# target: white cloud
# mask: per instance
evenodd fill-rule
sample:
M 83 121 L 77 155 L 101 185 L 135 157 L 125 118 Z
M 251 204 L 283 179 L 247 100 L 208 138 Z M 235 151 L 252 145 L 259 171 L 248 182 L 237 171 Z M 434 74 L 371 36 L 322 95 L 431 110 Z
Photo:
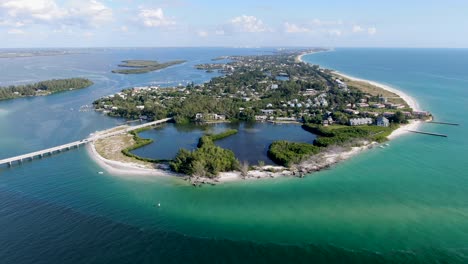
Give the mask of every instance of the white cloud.
M 83 37 L 88 38 L 90 38 L 94 37 L 94 33 L 90 32 L 84 32 L 83 35 Z
M 18 29 L 11 29 L 7 31 L 8 34 L 17 35 L 21 35 L 26 33 L 22 30 Z
M 377 31 L 376 27 L 369 27 L 367 31 L 369 35 L 374 35 L 378 32 Z
M 225 35 L 225 31 L 221 29 L 217 30 L 215 32 L 216 35 Z
M 120 29 L 120 31 L 124 32 L 128 32 L 128 27 L 126 26 L 121 26 Z
M 331 29 L 333 30 L 329 30 L 328 33 L 331 36 L 336 37 L 340 37 L 342 35 L 342 31 L 337 29 Z
M 97 26 L 104 22 L 109 22 L 112 18 L 112 10 L 97 0 L 74 0 L 70 2 L 66 2 L 63 6 L 59 6 L 55 0 L 4 0 L 0 2 L 0 17 L 3 17 L 3 21 L 7 21 L 11 24 L 18 26 L 22 26 L 30 24 L 46 24 L 56 26 L 60 26 L 64 24 L 68 25 Z
M 0 3 L 0 8 L 9 16 L 13 18 L 24 18 L 42 21 L 50 21 L 56 19 L 65 17 L 67 14 L 67 10 L 58 7 L 54 0 L 36 0 L 32 1 L 28 0 L 7 0 Z
M 169 18 L 165 17 L 163 10 L 160 8 L 156 8 L 158 9 L 140 9 L 140 11 L 138 16 L 142 21 L 144 26 L 149 27 L 163 27 L 177 24 L 175 22 L 175 21 Z
M 93 0 L 89 0 L 87 1 L 75 1 L 70 4 L 68 11 L 70 19 L 76 20 L 81 24 L 88 24 L 94 26 L 98 26 L 107 22 L 112 21 L 113 17 L 112 9 L 109 8 L 100 2 Z
M 358 25 L 354 25 L 352 29 L 352 32 L 355 33 L 359 33 L 363 31 L 364 31 L 364 27 L 363 29 L 362 27 Z
M 197 34 L 199 37 L 206 37 L 210 34 L 208 32 L 204 31 L 198 31 Z
M 297 25 L 292 23 L 287 22 L 285 23 L 284 24 L 284 29 L 286 33 L 301 33 L 310 32 L 311 30 L 305 27 L 301 27 Z
M 343 23 L 343 21 L 341 20 L 332 20 L 326 21 L 318 19 L 314 19 L 313 21 L 312 19 L 312 24 L 316 26 L 322 27 L 325 26 L 333 26 L 342 25 Z
M 230 21 L 230 25 L 234 28 L 235 31 L 244 32 L 254 33 L 261 32 L 271 31 L 263 22 L 263 21 L 253 16 L 242 15 L 234 18 Z

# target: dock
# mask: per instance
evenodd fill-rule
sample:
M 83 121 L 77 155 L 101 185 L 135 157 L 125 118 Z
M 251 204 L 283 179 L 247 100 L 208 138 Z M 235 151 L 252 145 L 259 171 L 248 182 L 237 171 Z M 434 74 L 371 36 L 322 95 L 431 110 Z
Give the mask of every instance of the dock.
M 105 132 L 115 129 L 115 127 L 96 134 L 82 140 L 76 141 L 58 146 L 37 151 L 21 155 L 0 160 L 0 166 L 3 165 L 13 166 L 15 164 L 21 164 L 25 161 L 31 161 L 38 158 L 42 158 L 46 156 L 51 156 L 54 154 L 60 153 L 64 151 L 78 148 L 83 145 L 93 142 L 97 140 L 121 134 L 124 134 L 136 130 L 147 127 L 158 125 L 172 120 L 172 118 L 167 118 L 155 121 L 131 127 L 130 127 L 112 132 Z
M 442 137 L 448 137 L 448 136 L 444 134 L 440 134 L 436 133 L 427 132 L 412 130 L 406 130 L 409 132 L 415 133 L 428 135 Z
M 426 123 L 438 124 L 447 125 L 455 126 L 457 126 L 461 125 L 457 123 L 441 122 L 430 121 Z

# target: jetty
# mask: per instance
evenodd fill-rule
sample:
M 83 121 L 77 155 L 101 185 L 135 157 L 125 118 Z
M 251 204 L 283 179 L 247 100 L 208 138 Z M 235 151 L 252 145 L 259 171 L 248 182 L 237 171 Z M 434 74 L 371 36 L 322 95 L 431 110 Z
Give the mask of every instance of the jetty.
M 21 164 L 25 161 L 31 161 L 37 158 L 41 158 L 69 150 L 78 148 L 91 142 L 101 139 L 127 133 L 132 131 L 165 123 L 173 119 L 171 118 L 167 118 L 155 121 L 146 123 L 140 125 L 114 131 L 116 127 L 103 131 L 98 132 L 93 134 L 89 137 L 82 140 L 76 141 L 58 146 L 37 151 L 21 155 L 0 160 L 0 166 L 5 165 L 11 166 L 14 164 Z
M 449 125 L 453 126 L 457 126 L 461 125 L 457 123 L 441 122 L 430 121 L 426 123 L 436 124 Z
M 448 136 L 444 134 L 440 134 L 436 133 L 427 132 L 412 130 L 406 130 L 409 132 L 415 133 L 428 135 L 442 137 L 448 137 Z

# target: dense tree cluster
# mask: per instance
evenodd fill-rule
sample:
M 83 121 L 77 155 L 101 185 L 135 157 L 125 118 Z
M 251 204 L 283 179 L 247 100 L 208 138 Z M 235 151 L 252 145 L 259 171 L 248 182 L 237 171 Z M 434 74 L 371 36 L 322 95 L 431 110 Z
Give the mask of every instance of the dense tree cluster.
M 317 154 L 320 150 L 319 148 L 311 144 L 305 143 L 300 143 L 285 141 L 276 141 L 269 146 L 268 154 L 269 158 L 279 165 L 288 166 L 288 167 L 292 165 L 300 162 L 304 159 L 314 154 Z
M 45 95 L 69 90 L 86 88 L 90 86 L 94 83 L 90 80 L 82 78 L 70 78 L 68 79 L 56 79 L 38 82 L 33 84 L 20 85 L 14 86 L 0 87 L 0 100 L 10 99 L 29 96 Z
M 306 124 L 302 126 L 306 130 L 320 136 L 314 141 L 314 145 L 318 147 L 326 147 L 334 145 L 341 145 L 352 140 L 359 139 L 366 139 L 379 142 L 385 141 L 387 136 L 395 129 L 395 126 L 393 125 L 389 127 L 371 126 L 352 126 L 326 127 L 318 125 L 310 124 Z
M 239 162 L 232 151 L 216 146 L 210 136 L 204 136 L 200 139 L 197 150 L 191 151 L 184 149 L 180 149 L 175 159 L 170 164 L 171 169 L 176 172 L 188 175 L 213 178 L 217 176 L 219 172 L 235 170 L 239 168 Z

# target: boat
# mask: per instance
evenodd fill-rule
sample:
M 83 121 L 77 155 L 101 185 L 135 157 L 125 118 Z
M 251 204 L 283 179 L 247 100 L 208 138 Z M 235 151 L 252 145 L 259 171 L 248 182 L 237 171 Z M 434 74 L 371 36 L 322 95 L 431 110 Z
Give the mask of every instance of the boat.
M 384 148 L 384 146 L 379 146 L 380 148 Z
M 388 142 L 387 144 L 386 142 L 385 146 L 389 146 Z
M 98 174 L 103 174 L 103 172 L 101 171 L 99 171 Z

